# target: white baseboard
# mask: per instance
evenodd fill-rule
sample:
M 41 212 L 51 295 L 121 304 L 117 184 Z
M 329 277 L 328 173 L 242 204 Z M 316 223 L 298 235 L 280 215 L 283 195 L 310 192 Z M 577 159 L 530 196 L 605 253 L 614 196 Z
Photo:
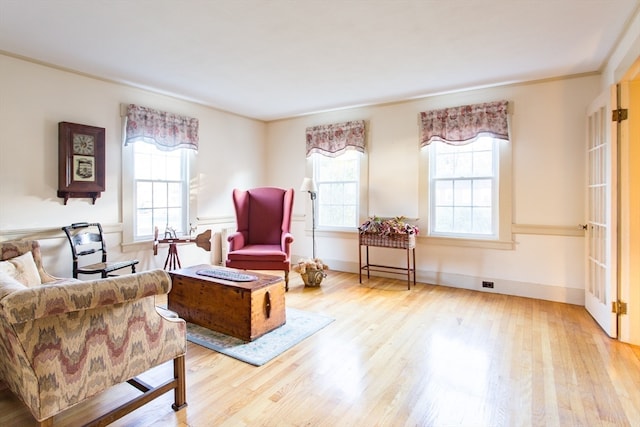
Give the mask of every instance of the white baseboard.
M 496 293 L 538 299 L 584 306 L 585 302 L 584 289 L 572 288 L 534 283 L 486 277 L 481 278 L 467 275 L 418 270 L 416 276 L 417 282 L 472 290 L 491 293 Z M 358 274 L 359 265 L 352 262 L 343 262 L 335 260 L 325 260 L 331 270 L 347 272 Z M 402 279 L 404 274 L 397 274 L 371 271 L 372 276 Z M 493 289 L 482 287 L 482 281 L 491 281 L 494 285 Z

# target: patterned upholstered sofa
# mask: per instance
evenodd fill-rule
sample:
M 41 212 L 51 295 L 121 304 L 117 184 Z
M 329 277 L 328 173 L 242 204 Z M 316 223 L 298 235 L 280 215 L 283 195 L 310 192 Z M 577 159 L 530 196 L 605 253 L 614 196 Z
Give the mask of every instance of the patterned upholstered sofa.
M 155 305 L 155 295 L 167 294 L 171 288 L 171 279 L 165 271 L 157 270 L 110 278 L 87 281 L 57 278 L 48 274 L 42 266 L 40 247 L 38 241 L 10 241 L 0 243 L 0 379 L 24 402 L 40 425 L 53 425 L 53 416 L 116 384 L 129 382 L 142 392 L 131 401 L 98 418 L 98 423 L 104 424 L 114 421 L 158 396 L 172 390 L 174 394 L 173 410 L 179 410 L 186 405 L 184 356 L 186 352 L 186 324 L 181 318 L 162 315 Z M 173 376 L 161 385 L 154 387 L 137 380 L 136 376 L 158 365 L 173 360 Z

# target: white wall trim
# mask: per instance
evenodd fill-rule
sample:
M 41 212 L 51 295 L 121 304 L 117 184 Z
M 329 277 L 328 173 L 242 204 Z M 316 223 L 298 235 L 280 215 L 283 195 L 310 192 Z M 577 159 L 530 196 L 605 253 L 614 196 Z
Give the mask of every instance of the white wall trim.
M 15 240 L 38 240 L 66 238 L 65 234 L 62 230 L 62 226 L 55 228 L 28 228 L 22 229 L 0 230 L 0 241 Z M 113 224 L 102 224 L 103 234 L 121 233 L 123 228 L 121 223 L 115 223 Z
M 512 224 L 512 234 L 519 234 L 542 235 L 552 235 L 574 237 L 585 237 L 585 232 L 579 225 L 571 226 L 543 225 L 529 224 Z
M 236 224 L 236 217 L 234 216 L 207 217 L 203 217 L 197 216 L 197 226 L 200 227 L 206 225 L 219 225 Z

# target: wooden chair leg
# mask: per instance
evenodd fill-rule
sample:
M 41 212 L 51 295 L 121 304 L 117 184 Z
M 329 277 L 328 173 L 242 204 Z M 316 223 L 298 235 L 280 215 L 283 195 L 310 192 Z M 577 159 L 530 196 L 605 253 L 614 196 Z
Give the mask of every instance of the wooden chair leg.
M 53 427 L 53 421 L 54 417 L 50 417 L 48 418 L 38 422 L 37 425 L 39 427 Z
M 289 281 L 289 271 L 284 270 L 285 280 L 285 291 L 287 292 L 289 289 L 288 285 Z
M 185 356 L 183 355 L 178 357 L 173 361 L 174 367 L 174 377 L 177 381 L 176 387 L 174 390 L 174 404 L 172 404 L 172 408 L 177 411 L 187 406 L 186 397 L 185 364 Z

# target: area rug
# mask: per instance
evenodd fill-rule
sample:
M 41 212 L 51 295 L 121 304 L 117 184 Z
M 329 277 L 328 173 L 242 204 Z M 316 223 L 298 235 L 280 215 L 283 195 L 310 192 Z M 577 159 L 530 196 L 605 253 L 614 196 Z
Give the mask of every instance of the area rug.
M 192 342 L 255 366 L 260 366 L 268 362 L 334 321 L 334 319 L 323 315 L 286 307 L 286 323 L 280 327 L 251 342 L 246 341 L 217 332 L 208 329 L 191 323 L 187 323 L 187 339 Z

